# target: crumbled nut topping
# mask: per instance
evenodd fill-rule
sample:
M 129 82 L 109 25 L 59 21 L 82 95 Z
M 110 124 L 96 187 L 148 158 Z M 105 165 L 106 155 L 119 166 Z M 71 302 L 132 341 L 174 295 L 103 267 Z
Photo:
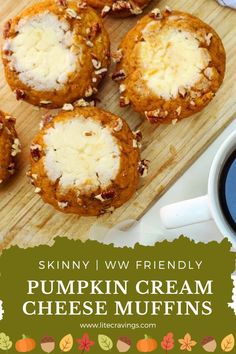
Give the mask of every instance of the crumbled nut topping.
M 116 132 L 118 132 L 122 130 L 123 126 L 123 122 L 121 118 L 118 118 L 117 123 L 116 121 L 116 126 L 112 129 Z
M 177 115 L 179 116 L 181 114 L 182 108 L 180 105 L 176 110 Z
M 138 167 L 138 171 L 141 177 L 146 177 L 148 173 L 149 163 L 149 161 L 145 159 L 144 159 L 140 161 Z
M 162 18 L 163 17 L 161 12 L 159 8 L 157 8 L 153 9 L 149 14 L 149 18 L 150 17 L 155 20 L 161 20 Z
M 180 89 L 178 90 L 180 95 L 184 98 L 185 97 L 187 93 L 186 89 L 182 86 L 178 88 Z
M 207 47 L 208 46 L 210 46 L 212 37 L 213 37 L 213 34 L 211 33 L 209 33 L 205 35 L 205 39 Z
M 120 107 L 125 107 L 129 105 L 130 103 L 130 101 L 128 97 L 122 96 L 120 98 Z
M 74 110 L 74 106 L 73 105 L 69 103 L 65 103 L 62 108 L 62 110 L 67 111 L 73 111 Z
M 101 62 L 94 58 L 92 60 L 93 67 L 96 69 L 100 69 L 102 64 L 101 63 Z
M 66 201 L 61 201 L 63 202 L 58 202 L 58 206 L 60 209 L 64 209 L 68 207 L 69 203 Z
M 139 130 L 138 130 L 134 132 L 133 131 L 133 135 L 134 135 L 137 142 L 141 142 L 143 137 L 142 134 L 143 133 Z
M 111 7 L 107 5 L 105 5 L 101 12 L 101 16 L 104 17 L 111 11 Z
M 42 147 L 38 144 L 32 144 L 30 148 L 32 159 L 33 157 L 33 160 L 37 162 L 40 159 L 41 155 Z
M 122 69 L 112 74 L 112 80 L 116 81 L 120 81 L 125 79 L 126 78 L 126 74 L 124 70 Z
M 134 4 L 130 1 L 131 7 L 130 12 L 132 12 L 130 13 L 134 15 L 138 15 L 142 14 L 143 10 L 139 7 Z
M 112 60 L 113 58 L 114 63 L 118 63 L 122 60 L 123 54 L 122 49 L 118 49 L 116 52 L 112 52 L 111 54 Z
M 165 7 L 165 11 L 170 14 L 171 12 L 172 14 L 172 10 L 170 6 L 166 5 Z
M 21 152 L 21 144 L 18 138 L 15 138 L 14 141 L 13 146 L 12 144 L 11 156 L 15 157 L 15 156 Z
M 40 100 L 40 104 L 45 105 L 51 104 L 52 102 L 53 101 L 46 100 L 42 100 L 41 102 Z
M 77 5 L 78 8 L 81 9 L 86 9 L 87 7 L 87 3 L 85 2 L 78 2 Z
M 85 107 L 90 106 L 90 103 L 84 100 L 84 99 L 80 99 L 74 103 L 75 106 L 80 107 Z
M 122 93 L 124 93 L 126 90 L 126 85 L 122 84 L 121 84 L 119 88 L 119 92 Z
M 102 198 L 106 200 L 113 199 L 115 196 L 115 191 L 114 189 L 110 189 L 112 190 L 105 191 L 101 193 Z
M 90 97 L 94 94 L 93 93 L 97 92 L 96 91 L 95 87 L 94 90 L 90 85 L 85 92 L 85 97 Z
M 15 170 L 15 163 L 11 162 L 13 163 L 10 163 L 9 167 L 8 165 L 8 171 L 12 176 L 14 174 Z
M 96 76 L 97 75 L 101 75 L 105 74 L 108 70 L 107 68 L 102 68 L 100 69 L 95 71 Z
M 175 125 L 178 121 L 178 119 L 173 119 L 172 121 L 172 125 Z
M 121 0 L 117 0 L 119 1 L 114 2 L 112 6 L 112 11 L 116 12 L 117 11 L 127 10 L 131 10 L 131 5 L 129 1 Z
M 81 18 L 75 10 L 71 8 L 67 8 L 66 10 L 66 14 L 67 14 L 69 18 L 81 19 Z
M 88 40 L 85 41 L 87 42 L 85 42 L 88 47 L 92 48 L 94 45 L 92 41 Z
M 36 189 L 35 187 L 35 193 L 38 194 L 41 192 L 41 188 L 37 187 Z
M 210 80 L 212 80 L 214 76 L 214 69 L 211 67 L 207 67 L 204 71 L 204 75 Z
M 17 100 L 21 100 L 25 98 L 25 92 L 24 91 L 20 89 L 17 89 L 13 92 L 15 92 L 16 98 Z

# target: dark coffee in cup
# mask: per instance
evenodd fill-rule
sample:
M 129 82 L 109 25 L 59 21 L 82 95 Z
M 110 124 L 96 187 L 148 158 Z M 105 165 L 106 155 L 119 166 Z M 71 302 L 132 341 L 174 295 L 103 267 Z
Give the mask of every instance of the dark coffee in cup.
M 229 157 L 226 161 L 224 165 L 220 176 L 219 183 L 219 196 L 221 208 L 224 215 L 227 221 L 232 228 L 236 231 L 236 151 L 234 151 Z

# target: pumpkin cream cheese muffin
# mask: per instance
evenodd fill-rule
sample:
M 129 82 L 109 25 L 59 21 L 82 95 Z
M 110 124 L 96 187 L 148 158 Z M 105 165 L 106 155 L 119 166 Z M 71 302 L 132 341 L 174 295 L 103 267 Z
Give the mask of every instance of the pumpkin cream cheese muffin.
M 16 133 L 15 126 L 15 119 L 11 116 L 0 111 L 0 185 L 4 183 L 10 176 L 14 174 L 15 170 L 16 161 L 16 157 L 21 151 L 21 145 Z
M 144 8 L 149 4 L 151 0 L 87 0 L 87 3 L 93 8 L 101 10 L 101 14 L 104 18 L 107 14 L 111 14 L 117 17 L 127 17 L 133 15 L 140 15 L 143 11 Z
M 77 1 L 57 0 L 48 0 L 36 4 L 25 10 L 19 15 L 5 24 L 4 33 L 4 40 L 2 48 L 2 54 L 6 77 L 9 84 L 16 95 L 17 99 L 22 99 L 32 104 L 49 108 L 61 107 L 65 103 L 70 103 L 82 98 L 91 96 L 97 92 L 97 86 L 106 72 L 109 64 L 109 39 L 101 19 L 94 10 L 83 3 Z
M 146 116 L 150 123 L 175 123 L 179 120 L 202 110 L 212 99 L 222 83 L 224 77 L 226 56 L 224 48 L 220 38 L 212 28 L 197 18 L 189 14 L 167 8 L 162 12 L 157 8 L 142 18 L 138 23 L 124 38 L 118 51 L 112 56 L 117 63 L 117 69 L 112 78 L 120 84 L 120 106 L 126 106 L 131 104 L 134 110 Z
M 108 112 L 92 107 L 76 108 L 72 111 L 63 112 L 55 117 L 50 116 L 45 117 L 41 130 L 34 140 L 31 146 L 31 168 L 29 175 L 33 184 L 36 188 L 35 192 L 40 194 L 44 201 L 59 210 L 66 213 L 73 213 L 86 216 L 99 215 L 112 211 L 129 200 L 136 190 L 139 177 L 142 173 L 146 163 L 140 161 L 139 143 L 137 135 L 132 132 L 124 120 Z

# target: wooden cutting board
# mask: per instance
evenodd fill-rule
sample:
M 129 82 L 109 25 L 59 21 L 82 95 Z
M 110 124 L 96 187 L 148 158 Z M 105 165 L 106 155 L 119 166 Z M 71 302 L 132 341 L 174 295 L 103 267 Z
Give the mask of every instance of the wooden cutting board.
M 224 83 L 216 97 L 203 112 L 181 122 L 175 125 L 154 127 L 143 121 L 129 108 L 123 109 L 119 108 L 117 86 L 107 77 L 103 83 L 98 96 L 101 100 L 100 106 L 127 119 L 132 129 L 140 128 L 144 135 L 142 156 L 151 161 L 149 176 L 141 180 L 140 187 L 135 196 L 126 204 L 111 215 L 107 215 L 99 218 L 83 218 L 73 215 L 66 215 L 56 211 L 50 206 L 43 203 L 38 195 L 34 194 L 34 188 L 29 184 L 25 175 L 28 167 L 28 157 L 30 142 L 39 129 L 39 123 L 42 115 L 45 111 L 24 103 L 16 101 L 14 96 L 5 81 L 2 64 L 0 68 L 0 108 L 5 111 L 17 117 L 17 128 L 23 147 L 23 151 L 19 159 L 19 171 L 10 182 L 0 190 L 0 223 L 1 249 L 17 243 L 20 247 L 29 247 L 41 244 L 52 243 L 54 236 L 63 235 L 76 239 L 84 239 L 88 237 L 90 227 L 96 222 L 111 226 L 125 219 L 139 219 L 150 207 L 182 174 L 232 120 L 236 112 L 236 11 L 220 7 L 215 0 L 162 0 L 158 1 L 154 0 L 151 7 L 157 6 L 161 8 L 168 4 L 172 8 L 189 12 L 199 17 L 213 27 L 223 39 L 227 54 L 227 71 Z M 110 35 L 113 50 L 116 49 L 122 37 L 136 22 L 138 18 L 120 19 L 106 18 L 105 23 Z M 25 7 L 37 1 L 22 0 L 18 2 L 14 0 L 0 0 L 0 21 L 2 26 L 5 21 L 15 15 Z

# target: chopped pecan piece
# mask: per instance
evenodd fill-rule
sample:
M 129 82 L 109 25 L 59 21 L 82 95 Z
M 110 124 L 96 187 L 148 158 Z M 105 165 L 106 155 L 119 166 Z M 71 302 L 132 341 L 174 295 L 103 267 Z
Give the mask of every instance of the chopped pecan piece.
M 39 160 L 41 156 L 42 147 L 38 144 L 32 144 L 30 148 L 31 155 L 33 159 L 35 162 L 39 161 Z
M 149 13 L 149 17 L 155 20 L 161 20 L 162 18 L 163 17 L 161 12 L 159 8 L 156 8 L 154 9 Z
M 24 91 L 20 89 L 16 89 L 15 92 L 16 98 L 17 100 L 21 100 L 25 98 L 25 94 L 26 95 Z
M 59 203 L 58 201 L 58 206 L 60 209 L 64 209 L 68 207 L 69 203 L 70 202 L 64 201 L 60 201 Z
M 178 90 L 180 95 L 184 98 L 185 97 L 187 93 L 186 89 L 182 86 L 178 88 L 180 89 Z
M 120 98 L 120 107 L 125 107 L 129 105 L 130 103 L 130 101 L 128 97 L 122 96 Z
M 85 2 L 78 2 L 77 7 L 80 9 L 86 9 L 87 7 L 87 3 Z
M 118 132 L 122 130 L 123 126 L 123 122 L 121 118 L 118 118 L 118 119 L 114 128 L 112 129 L 116 132 Z
M 102 63 L 98 60 L 94 58 L 92 60 L 93 67 L 98 70 L 99 69 L 101 68 Z
M 116 81 L 120 81 L 125 79 L 126 78 L 126 74 L 124 70 L 122 69 L 112 74 L 112 80 Z
M 133 133 L 137 142 L 141 142 L 143 137 L 142 134 L 143 133 L 139 130 L 138 130 L 134 132 Z
M 141 177 L 146 177 L 148 173 L 148 170 L 150 161 L 145 159 L 144 159 L 140 161 L 138 167 L 138 171 Z
M 213 35 L 212 33 L 209 33 L 205 35 L 205 39 L 207 47 L 208 46 L 210 46 Z
M 113 199 L 115 196 L 115 191 L 114 189 L 110 189 L 110 190 L 102 192 L 101 195 L 101 197 L 105 200 Z
M 14 162 L 10 163 L 10 165 L 8 167 L 8 171 L 12 176 L 14 174 L 15 170 L 15 163 Z
M 131 5 L 129 1 L 121 0 L 117 0 L 119 1 L 114 2 L 112 6 L 112 11 L 116 12 L 117 11 L 127 10 L 131 10 Z
M 104 17 L 111 11 L 111 7 L 107 5 L 105 5 L 101 12 L 101 16 Z
M 122 49 L 118 49 L 116 52 L 112 52 L 111 55 L 112 58 L 115 63 L 119 63 L 121 61 L 123 56 Z

